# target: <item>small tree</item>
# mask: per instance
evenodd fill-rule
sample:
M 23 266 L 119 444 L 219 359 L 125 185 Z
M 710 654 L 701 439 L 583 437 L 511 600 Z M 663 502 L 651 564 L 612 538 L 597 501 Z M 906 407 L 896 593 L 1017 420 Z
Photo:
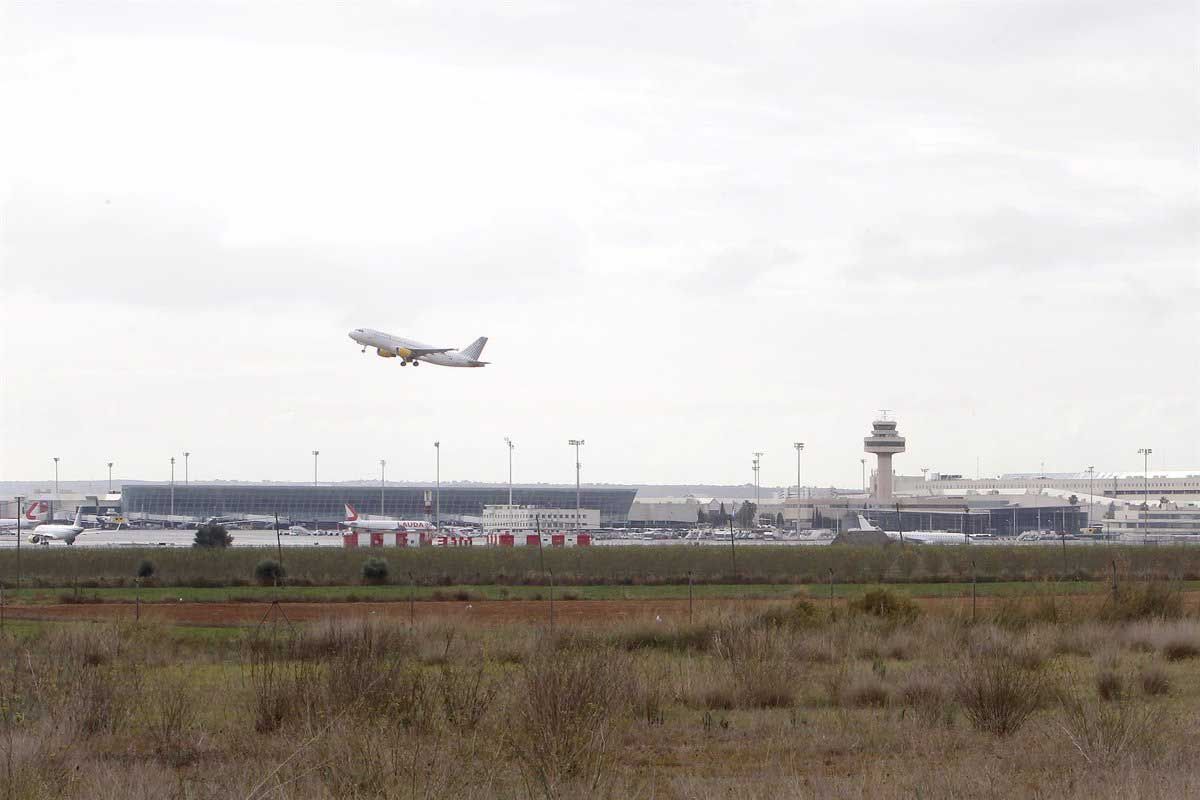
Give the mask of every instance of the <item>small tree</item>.
M 1109 506 L 1104 515 L 1104 518 L 1109 519 L 1114 519 L 1116 509 L 1115 502 L 1110 502 Z
M 723 526 L 728 522 L 728 514 L 725 505 L 722 501 L 719 507 L 717 524 Z
M 783 527 L 785 523 L 784 516 L 782 512 L 778 512 L 776 516 L 776 525 L 779 527 Z
M 388 582 L 389 572 L 389 566 L 385 559 L 378 557 L 372 557 L 365 560 L 361 568 L 361 575 L 364 582 L 371 584 L 382 584 Z
M 148 579 L 153 577 L 156 571 L 156 568 L 152 561 L 143 558 L 139 563 L 136 569 L 136 576 L 141 579 Z
M 1078 498 L 1075 494 L 1071 494 L 1068 499 L 1069 504 L 1073 506 L 1078 504 Z
M 699 506 L 697 510 L 697 524 L 704 524 L 708 521 L 707 516 L 704 510 L 703 506 Z
M 216 524 L 203 524 L 197 528 L 194 539 L 193 547 L 227 547 L 232 544 L 233 538 L 223 526 Z
M 750 501 L 744 501 L 738 510 L 735 518 L 739 527 L 746 528 L 754 526 L 756 517 L 757 509 L 755 504 Z
M 273 559 L 264 559 L 255 566 L 254 572 L 254 576 L 257 582 L 262 585 L 269 585 L 282 580 L 285 576 L 285 572 L 281 563 Z

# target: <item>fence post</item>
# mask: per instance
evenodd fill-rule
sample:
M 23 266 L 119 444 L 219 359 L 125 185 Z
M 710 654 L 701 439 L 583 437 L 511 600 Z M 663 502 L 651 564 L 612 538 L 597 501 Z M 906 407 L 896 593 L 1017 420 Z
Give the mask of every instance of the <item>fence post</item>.
M 976 622 L 977 596 L 977 578 L 976 563 L 972 559 L 972 622 Z
M 689 570 L 687 574 L 688 576 L 688 599 L 689 603 L 688 607 L 689 611 L 689 625 L 693 624 L 693 576 L 691 571 Z
M 409 572 L 410 583 L 409 600 L 410 622 L 410 629 L 415 629 L 415 607 L 414 603 L 415 585 L 415 579 L 412 572 Z
M 1117 566 L 1114 558 L 1111 563 L 1112 571 L 1112 589 L 1114 602 L 1118 597 L 1118 589 Z
M 833 571 L 831 567 L 828 571 L 829 601 L 829 609 L 831 620 L 834 614 L 834 598 L 833 575 Z
M 554 579 L 553 570 L 548 570 L 549 580 L 549 602 L 550 628 L 553 632 L 555 622 L 554 615 Z
M 140 584 L 141 578 L 135 578 L 135 622 L 140 622 Z

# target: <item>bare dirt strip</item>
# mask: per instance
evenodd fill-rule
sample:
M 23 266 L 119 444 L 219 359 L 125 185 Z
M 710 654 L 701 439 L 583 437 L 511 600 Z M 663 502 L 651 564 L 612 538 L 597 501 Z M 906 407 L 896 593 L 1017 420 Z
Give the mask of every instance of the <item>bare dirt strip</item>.
M 687 621 L 689 611 L 687 599 L 650 599 L 642 600 L 566 600 L 553 603 L 556 624 L 599 624 L 656 620 Z M 477 600 L 473 601 L 418 601 L 411 606 L 417 621 L 437 619 L 468 621 L 486 624 L 543 623 L 550 621 L 549 601 L 519 600 Z M 271 610 L 270 602 L 201 603 L 158 603 L 141 604 L 140 615 L 145 620 L 176 624 L 214 626 L 255 624 Z M 411 611 L 408 602 L 279 603 L 285 616 L 295 622 L 329 618 L 351 618 L 377 616 L 407 620 Z M 10 619 L 49 620 L 103 620 L 134 619 L 134 603 L 113 603 L 40 605 L 7 605 L 3 613 Z M 694 601 L 694 613 L 698 617 L 729 611 L 746 611 L 787 602 L 768 599 L 706 599 Z M 916 603 L 929 612 L 971 614 L 971 597 L 916 598 Z M 1102 603 L 1103 595 L 1057 597 L 1055 603 Z M 1185 607 L 1190 611 L 1200 606 L 1200 592 L 1187 592 L 1184 596 Z M 979 597 L 978 610 L 983 611 L 999 601 L 997 597 Z M 815 596 L 812 601 L 822 607 L 828 602 Z

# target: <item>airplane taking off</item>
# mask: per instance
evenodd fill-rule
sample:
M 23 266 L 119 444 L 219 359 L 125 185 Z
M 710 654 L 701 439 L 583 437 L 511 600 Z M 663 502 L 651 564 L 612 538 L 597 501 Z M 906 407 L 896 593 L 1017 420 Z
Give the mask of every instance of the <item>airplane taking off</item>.
M 461 351 L 453 348 L 437 348 L 412 340 L 392 335 L 371 329 L 360 328 L 349 332 L 349 337 L 361 346 L 364 354 L 369 347 L 375 348 L 378 356 L 386 358 L 401 358 L 401 367 L 411 363 L 416 367 L 423 361 L 433 364 L 450 367 L 481 367 L 490 362 L 478 360 L 488 339 L 482 336 Z
M 49 511 L 49 505 L 47 501 L 33 501 L 25 512 L 23 524 L 37 524 Z M 0 530 L 4 530 L 15 529 L 18 525 L 19 520 L 16 518 L 2 518 L 0 521 Z
M 53 540 L 63 541 L 72 546 L 78 535 L 84 531 L 82 508 L 78 508 L 73 525 L 53 524 L 42 524 L 37 526 L 29 538 L 30 543 L 47 545 Z

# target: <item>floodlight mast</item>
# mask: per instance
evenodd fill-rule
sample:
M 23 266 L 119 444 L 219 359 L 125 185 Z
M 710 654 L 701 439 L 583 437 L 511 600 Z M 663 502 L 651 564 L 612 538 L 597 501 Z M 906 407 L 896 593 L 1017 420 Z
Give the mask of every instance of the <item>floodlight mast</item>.
M 569 445 L 575 447 L 576 463 L 576 507 L 575 528 L 578 529 L 582 527 L 581 516 L 581 503 L 580 480 L 581 464 L 580 459 L 579 448 L 586 443 L 583 439 L 569 439 Z
M 796 531 L 798 537 L 801 531 L 800 497 L 801 489 L 801 455 L 805 445 L 803 442 L 794 442 L 794 446 L 797 452 L 797 481 L 796 504 L 797 510 Z

